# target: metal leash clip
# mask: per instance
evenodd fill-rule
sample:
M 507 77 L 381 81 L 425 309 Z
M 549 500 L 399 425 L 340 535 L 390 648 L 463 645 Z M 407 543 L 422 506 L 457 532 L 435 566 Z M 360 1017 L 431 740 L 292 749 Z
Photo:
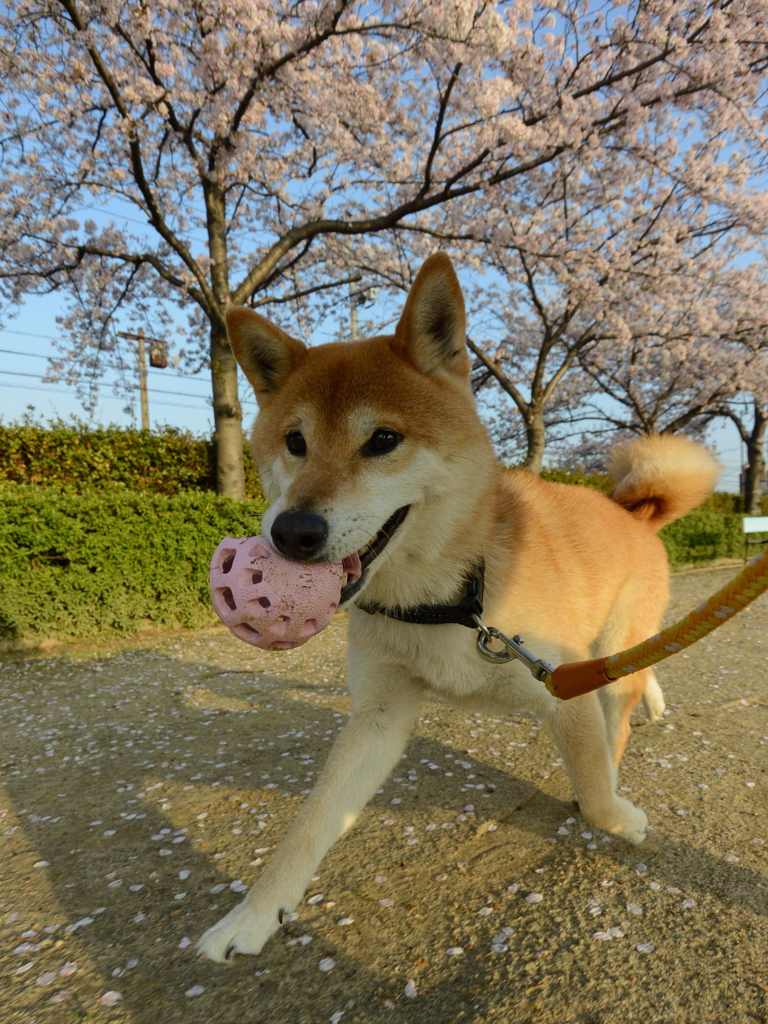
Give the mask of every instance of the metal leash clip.
M 524 647 L 522 638 L 517 635 L 511 639 L 494 627 L 488 627 L 478 615 L 472 615 L 478 631 L 477 642 L 478 653 L 485 659 L 493 663 L 500 664 L 506 663 L 513 659 L 521 661 L 536 679 L 546 683 L 551 677 L 554 671 L 553 667 L 547 662 L 542 659 L 538 659 Z M 503 645 L 503 649 L 496 651 L 490 649 L 489 644 L 493 641 L 498 641 Z

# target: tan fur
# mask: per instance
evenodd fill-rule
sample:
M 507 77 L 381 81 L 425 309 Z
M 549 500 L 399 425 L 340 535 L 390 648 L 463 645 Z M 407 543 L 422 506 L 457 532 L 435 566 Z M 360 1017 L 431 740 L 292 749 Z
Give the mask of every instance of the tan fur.
M 613 450 L 610 455 L 608 467 L 618 485 L 611 497 L 639 519 L 646 520 L 655 530 L 683 515 L 701 503 L 712 490 L 721 468 L 707 449 L 675 435 L 652 435 L 628 443 Z
M 349 604 L 348 686 L 351 698 L 350 716 L 314 789 L 261 878 L 243 902 L 204 935 L 197 948 L 210 959 L 223 960 L 233 951 L 256 953 L 278 925 L 279 913 L 296 905 L 325 851 L 352 823 L 400 757 L 424 695 L 438 695 L 461 708 L 493 712 L 530 711 L 544 719 L 563 758 L 583 813 L 593 824 L 637 843 L 645 837 L 646 815 L 616 792 L 616 771 L 628 737 L 630 711 L 642 698 L 653 719 L 663 713 L 663 697 L 652 671 L 642 672 L 565 703 L 556 699 L 517 662 L 501 666 L 485 662 L 476 652 L 474 631 L 460 625 L 417 625 L 362 611 L 357 602 L 391 607 L 454 603 L 462 593 L 465 571 L 482 561 L 486 564 L 483 620 L 509 634 L 521 633 L 530 649 L 553 664 L 614 653 L 658 631 L 668 594 L 668 562 L 655 530 L 700 502 L 714 483 L 718 465 L 704 449 L 679 438 L 644 438 L 617 449 L 610 460 L 618 483 L 613 499 L 589 489 L 545 483 L 523 471 L 502 472 L 477 414 L 469 386 L 462 292 L 448 258 L 430 257 L 416 278 L 394 335 L 309 349 L 249 310 L 230 311 L 228 322 L 233 349 L 254 387 L 261 408 L 251 437 L 254 457 L 271 504 L 261 528 L 267 537 L 278 515 L 300 511 L 322 517 L 328 529 L 319 560 L 336 560 L 362 548 L 399 507 L 409 506 L 407 517 L 367 572 L 362 589 Z M 403 441 L 384 456 L 365 456 L 366 442 L 379 427 L 399 432 Z M 301 458 L 286 447 L 286 434 L 299 430 L 307 445 Z

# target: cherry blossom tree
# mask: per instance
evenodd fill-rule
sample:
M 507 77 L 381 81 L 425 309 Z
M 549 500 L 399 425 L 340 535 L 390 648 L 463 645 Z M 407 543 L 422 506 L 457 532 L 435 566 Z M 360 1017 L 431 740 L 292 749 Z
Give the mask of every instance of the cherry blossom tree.
M 764 167 L 762 94 L 756 104 L 753 80 L 745 93 L 731 92 L 729 116 L 715 116 L 706 98 L 695 110 L 670 96 L 663 120 L 654 122 L 655 138 L 616 130 L 607 141 L 590 135 L 589 145 L 570 148 L 518 179 L 498 184 L 490 207 L 485 192 L 446 207 L 419 227 L 426 245 L 451 245 L 463 259 L 484 269 L 470 308 L 470 346 L 477 359 L 475 385 L 491 408 L 493 433 L 501 448 L 536 473 L 540 470 L 545 446 L 591 420 L 591 436 L 611 423 L 611 430 L 702 430 L 720 402 L 746 388 L 758 387 L 753 345 L 745 348 L 747 319 L 751 338 L 765 332 L 763 285 L 756 304 L 730 269 L 766 230 L 766 203 L 760 175 Z M 611 406 L 594 407 L 589 398 L 596 391 L 613 398 Z M 737 279 L 743 304 L 723 302 Z
M 599 430 L 609 421 L 615 428 L 635 430 L 678 430 L 695 423 L 728 397 L 757 385 L 754 355 L 768 335 L 762 278 L 731 267 L 744 250 L 755 244 L 755 227 L 761 225 L 760 196 L 749 190 L 732 188 L 725 198 L 707 193 L 706 175 L 686 183 L 658 181 L 642 167 L 628 170 L 622 180 L 602 180 L 594 169 L 586 181 L 580 180 L 583 168 L 551 176 L 529 207 L 525 199 L 496 208 L 503 210 L 501 241 L 486 241 L 480 258 L 487 273 L 477 287 L 470 319 L 473 335 L 469 343 L 477 359 L 476 387 L 496 392 L 494 430 L 497 440 L 523 453 L 523 465 L 538 473 L 546 446 L 587 419 Z M 611 403 L 591 412 L 594 392 L 610 397 Z M 505 418 L 499 392 L 506 396 L 507 414 Z M 520 417 L 509 417 L 510 401 Z
M 448 237 L 469 260 L 478 240 L 503 251 L 506 212 L 519 201 L 530 213 L 522 234 L 546 233 L 545 214 L 536 205 L 568 163 L 569 182 L 598 176 L 605 187 L 635 166 L 690 187 L 725 208 L 753 172 L 763 143 L 766 0 L 697 0 L 591 4 L 580 0 L 485 3 L 478 0 L 317 0 L 298 4 L 284 0 L 9 0 L 0 11 L 0 205 L 0 294 L 10 305 L 33 293 L 61 288 L 71 300 L 63 365 L 71 378 L 96 373 L 114 350 L 114 322 L 126 310 L 146 319 L 153 335 L 170 328 L 179 307 L 189 315 L 188 350 L 210 365 L 221 491 L 243 495 L 241 417 L 235 362 L 225 336 L 223 312 L 230 303 L 263 306 L 293 330 L 305 331 L 326 298 L 341 297 L 369 266 L 385 285 L 410 272 L 411 256 Z M 576 304 L 569 322 L 589 326 L 592 313 Z M 675 148 L 685 132 L 708 145 Z M 570 242 L 565 249 L 575 278 L 580 274 Z
M 593 410 L 596 418 L 628 432 L 674 432 L 682 430 L 702 436 L 711 422 L 721 417 L 733 421 L 746 447 L 745 507 L 756 514 L 760 507 L 760 483 L 765 474 L 764 450 L 768 399 L 768 312 L 765 301 L 768 285 L 762 262 L 749 265 L 725 268 L 713 276 L 685 274 L 667 280 L 669 292 L 663 315 L 651 304 L 636 317 L 634 338 L 618 350 L 601 344 L 579 354 L 582 365 L 593 381 L 596 391 L 612 400 Z M 754 411 L 751 422 L 743 406 Z
M 763 390 L 760 395 L 745 396 L 746 400 L 742 402 L 730 402 L 719 410 L 719 415 L 730 419 L 735 425 L 746 451 L 746 461 L 743 471 L 744 512 L 749 515 L 761 515 L 763 508 L 762 497 L 764 493 L 762 486 L 767 479 L 765 450 L 768 431 L 768 390 Z

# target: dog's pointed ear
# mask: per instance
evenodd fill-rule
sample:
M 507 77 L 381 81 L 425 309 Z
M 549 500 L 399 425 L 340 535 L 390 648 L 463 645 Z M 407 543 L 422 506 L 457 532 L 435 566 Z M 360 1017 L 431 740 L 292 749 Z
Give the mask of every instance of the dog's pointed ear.
M 307 352 L 306 345 L 290 336 L 268 320 L 248 307 L 232 307 L 225 313 L 226 325 L 231 346 L 237 360 L 254 389 L 259 406 L 278 391 L 289 374 L 300 364 Z
M 443 253 L 436 253 L 428 258 L 420 270 L 412 286 L 395 333 L 396 340 L 401 351 L 424 373 L 447 372 L 460 376 L 467 376 L 471 368 L 465 337 L 466 323 L 464 301 L 460 285 L 449 257 Z

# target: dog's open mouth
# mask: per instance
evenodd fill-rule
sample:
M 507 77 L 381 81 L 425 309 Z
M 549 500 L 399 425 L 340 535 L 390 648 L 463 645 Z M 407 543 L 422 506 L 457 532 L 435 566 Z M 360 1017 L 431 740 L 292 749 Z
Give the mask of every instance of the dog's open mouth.
M 405 519 L 411 506 L 403 506 L 393 513 L 378 532 L 369 542 L 356 552 L 345 557 L 342 564 L 347 574 L 347 582 L 341 590 L 340 605 L 342 605 L 355 595 L 363 585 L 368 567 L 381 553 L 386 547 L 397 529 Z

